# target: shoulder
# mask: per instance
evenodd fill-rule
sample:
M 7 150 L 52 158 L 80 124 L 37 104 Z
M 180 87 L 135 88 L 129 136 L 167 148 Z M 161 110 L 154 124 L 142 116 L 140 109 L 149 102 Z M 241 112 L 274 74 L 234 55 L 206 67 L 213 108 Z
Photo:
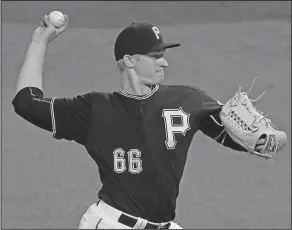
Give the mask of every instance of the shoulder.
M 168 93 L 168 92 L 171 93 L 186 95 L 193 95 L 195 96 L 207 94 L 205 91 L 196 86 L 182 85 L 160 85 L 159 91 L 163 93 L 163 92 Z
M 109 98 L 111 94 L 112 93 L 106 92 L 101 92 L 93 91 L 91 92 L 90 92 L 84 95 L 86 95 L 86 96 L 91 98 L 92 99 L 102 99 L 106 100 L 109 99 Z
M 100 104 L 98 105 L 105 104 L 111 104 L 116 101 L 117 101 L 118 97 L 118 94 L 115 92 L 101 92 L 93 91 L 87 94 L 86 93 L 86 97 L 90 98 L 91 103 L 94 104 Z
M 109 95 L 108 93 L 97 92 L 95 91 L 90 91 L 92 92 L 81 93 L 77 93 L 75 96 L 71 97 L 54 97 L 54 103 L 57 104 L 65 104 L 73 106 L 76 105 L 82 105 L 91 107 L 92 105 L 93 104 L 97 102 L 99 103 L 108 99 Z
M 174 97 L 175 98 L 183 98 L 184 100 L 188 99 L 192 102 L 195 102 L 204 106 L 204 104 L 217 104 L 222 105 L 222 103 L 216 99 L 204 90 L 196 86 L 182 85 L 161 85 L 160 88 L 160 92 L 168 98 Z

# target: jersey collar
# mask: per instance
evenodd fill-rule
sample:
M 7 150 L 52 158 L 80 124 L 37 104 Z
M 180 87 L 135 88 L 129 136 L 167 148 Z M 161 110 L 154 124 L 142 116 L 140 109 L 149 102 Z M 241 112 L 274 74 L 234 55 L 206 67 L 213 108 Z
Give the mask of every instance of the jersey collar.
M 120 89 L 118 93 L 126 97 L 134 99 L 141 100 L 146 99 L 150 97 L 158 90 L 159 86 L 160 85 L 156 85 L 151 91 L 151 92 L 147 94 L 142 96 L 130 94 L 125 92 Z

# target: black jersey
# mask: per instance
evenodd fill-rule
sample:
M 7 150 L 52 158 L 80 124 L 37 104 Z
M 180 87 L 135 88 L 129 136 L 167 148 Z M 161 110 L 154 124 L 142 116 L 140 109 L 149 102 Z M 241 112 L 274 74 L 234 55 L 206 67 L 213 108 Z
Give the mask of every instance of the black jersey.
M 154 87 L 148 95 L 138 96 L 125 93 L 121 91 L 112 93 L 103 93 L 93 92 L 72 98 L 44 98 L 42 91 L 36 88 L 24 88 L 14 98 L 13 103 L 16 113 L 39 127 L 53 132 L 54 138 L 72 140 L 84 146 L 98 167 L 103 186 L 99 193 L 99 197 L 110 205 L 120 210 L 135 216 L 141 217 L 153 222 L 165 222 L 175 219 L 176 201 L 189 147 L 195 133 L 199 130 L 223 145 L 239 151 L 247 151 L 233 141 L 224 130 L 219 115 L 222 105 L 203 91 L 195 87 L 159 85 Z

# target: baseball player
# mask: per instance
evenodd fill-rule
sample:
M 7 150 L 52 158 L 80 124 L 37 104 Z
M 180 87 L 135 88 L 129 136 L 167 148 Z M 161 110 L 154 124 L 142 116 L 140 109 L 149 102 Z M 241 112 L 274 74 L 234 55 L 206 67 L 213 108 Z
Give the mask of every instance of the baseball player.
M 225 131 L 219 116 L 222 104 L 202 90 L 196 87 L 161 84 L 164 79 L 164 69 L 169 65 L 163 55 L 166 49 L 180 46 L 179 43 L 165 43 L 161 33 L 156 26 L 148 23 L 133 23 L 123 29 L 117 37 L 114 47 L 114 55 L 121 78 L 121 89 L 111 93 L 91 92 L 71 98 L 50 98 L 44 97 L 42 79 L 43 63 L 47 44 L 62 33 L 68 27 L 68 16 L 65 25 L 56 30 L 45 15 L 40 25 L 34 32 L 22 67 L 18 77 L 16 95 L 13 101 L 15 112 L 24 119 L 44 130 L 50 131 L 55 139 L 61 139 L 72 140 L 84 146 L 98 167 L 101 181 L 103 185 L 94 204 L 89 207 L 79 223 L 79 229 L 101 229 L 108 228 L 131 229 L 178 229 L 183 228 L 174 222 L 176 206 L 176 201 L 189 147 L 194 136 L 199 130 L 219 143 L 238 151 L 247 151 L 242 146 L 234 142 Z M 266 138 L 260 138 L 256 146 L 256 151 L 261 151 L 265 143 Z

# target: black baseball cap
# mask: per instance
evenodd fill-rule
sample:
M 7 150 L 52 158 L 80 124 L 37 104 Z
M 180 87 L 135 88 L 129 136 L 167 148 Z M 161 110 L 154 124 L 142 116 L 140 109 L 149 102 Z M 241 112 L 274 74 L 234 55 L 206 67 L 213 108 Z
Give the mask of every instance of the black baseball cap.
M 182 45 L 178 43 L 165 43 L 160 32 L 157 27 L 149 23 L 142 23 L 133 23 L 122 30 L 118 36 L 115 43 L 114 49 L 114 53 L 116 61 L 122 59 L 126 54 L 130 55 L 139 54 L 146 54 L 150 52 L 163 50 L 164 49 L 176 47 Z

